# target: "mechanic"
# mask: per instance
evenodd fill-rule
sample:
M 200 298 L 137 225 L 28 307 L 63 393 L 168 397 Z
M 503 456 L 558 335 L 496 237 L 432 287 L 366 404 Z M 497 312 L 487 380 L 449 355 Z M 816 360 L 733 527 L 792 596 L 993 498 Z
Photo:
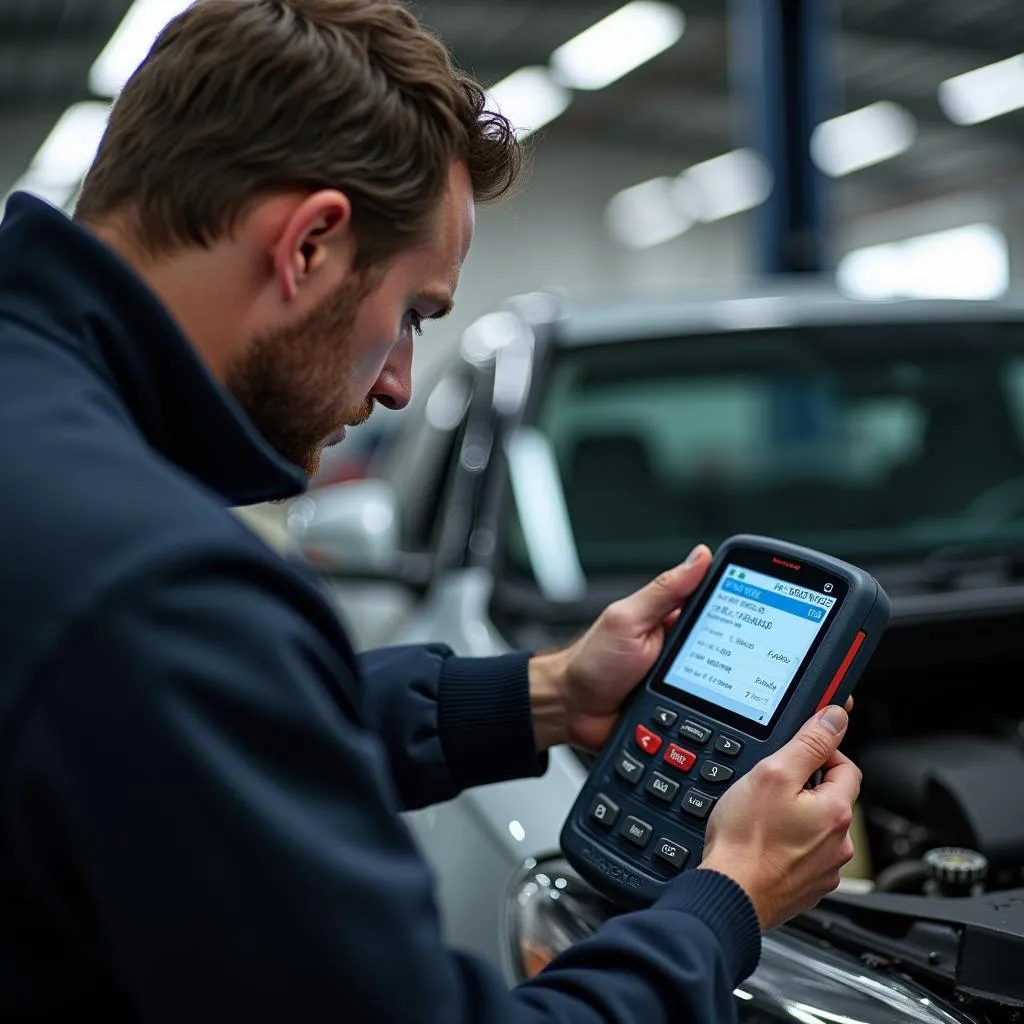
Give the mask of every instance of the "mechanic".
M 502 196 L 518 177 L 522 153 L 506 121 L 484 113 L 481 88 L 453 70 L 445 49 L 392 0 L 202 0 L 170 24 L 118 100 L 72 219 L 25 194 L 11 198 L 0 232 L 0 580 L 5 598 L 0 630 L 0 1020 L 20 1020 L 365 1022 L 724 1022 L 734 1018 L 732 988 L 756 967 L 761 933 L 833 890 L 852 851 L 847 831 L 861 775 L 838 750 L 848 715 L 831 707 L 725 796 L 714 814 L 703 868 L 682 875 L 652 909 L 620 916 L 511 993 L 491 967 L 444 947 L 431 878 L 398 814 L 483 783 L 542 773 L 552 744 L 602 745 L 625 697 L 656 659 L 667 626 L 709 566 L 707 549 L 606 610 L 582 638 L 560 651 L 469 660 L 436 645 L 356 655 L 316 581 L 273 552 L 224 507 L 289 498 L 316 468 L 322 447 L 379 405 L 395 410 L 409 403 L 413 338 L 422 322 L 448 311 L 473 231 L 475 202 Z M 811 792 L 802 783 L 824 765 L 825 783 Z

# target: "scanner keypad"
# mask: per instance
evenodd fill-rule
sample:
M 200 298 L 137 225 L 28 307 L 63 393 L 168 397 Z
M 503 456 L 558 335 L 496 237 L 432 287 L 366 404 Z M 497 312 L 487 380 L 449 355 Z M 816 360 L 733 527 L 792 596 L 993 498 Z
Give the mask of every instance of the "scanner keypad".
M 743 751 L 743 742 L 688 717 L 678 722 L 678 714 L 660 705 L 645 714 L 645 720 L 632 723 L 629 741 L 613 763 L 613 773 L 603 785 L 611 787 L 594 799 L 588 817 L 592 826 L 606 833 L 615 824 L 620 850 L 669 871 L 681 870 L 689 856 L 689 849 L 675 837 L 664 835 L 652 846 L 653 826 L 644 820 L 642 808 L 659 809 L 678 819 L 680 826 L 702 831 L 716 801 L 734 777 L 736 771 L 715 758 L 733 760 Z M 628 790 L 630 807 L 621 810 L 613 791 L 616 787 L 624 797 Z

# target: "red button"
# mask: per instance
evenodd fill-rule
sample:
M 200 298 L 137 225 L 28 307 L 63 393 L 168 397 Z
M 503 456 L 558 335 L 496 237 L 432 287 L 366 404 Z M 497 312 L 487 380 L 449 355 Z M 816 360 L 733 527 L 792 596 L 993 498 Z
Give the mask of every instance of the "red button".
M 635 732 L 635 740 L 637 744 L 644 753 L 651 754 L 657 753 L 663 741 L 661 737 L 644 726 L 638 723 Z
M 693 766 L 696 760 L 696 755 L 676 744 L 670 744 L 664 755 L 663 760 L 668 764 L 684 772 L 688 772 Z

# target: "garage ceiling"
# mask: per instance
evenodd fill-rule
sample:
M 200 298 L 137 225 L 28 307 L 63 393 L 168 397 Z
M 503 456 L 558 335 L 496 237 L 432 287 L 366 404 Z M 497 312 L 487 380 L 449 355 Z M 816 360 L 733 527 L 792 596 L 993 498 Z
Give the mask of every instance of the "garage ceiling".
M 919 134 L 915 145 L 904 155 L 841 180 L 845 200 L 880 207 L 967 191 L 1017 190 L 1024 187 L 1024 112 L 1018 111 L 969 128 L 951 125 L 937 103 L 936 88 L 946 78 L 1024 51 L 1024 4 L 1011 0 L 843 0 L 839 54 L 842 109 L 854 109 L 880 99 L 903 104 L 918 120 Z M 677 45 L 604 90 L 577 94 L 568 111 L 544 131 L 542 146 L 600 142 L 649 153 L 659 169 L 669 163 L 683 167 L 737 145 L 738 106 L 730 95 L 728 70 L 729 40 L 726 0 L 677 0 L 687 19 L 687 30 Z M 2 0 L 0 16 L 0 196 L 11 185 L 62 111 L 71 103 L 88 98 L 87 70 L 126 12 L 128 0 Z M 459 63 L 489 84 L 526 65 L 545 64 L 555 48 L 622 4 L 622 0 L 419 0 L 417 11 L 451 46 Z

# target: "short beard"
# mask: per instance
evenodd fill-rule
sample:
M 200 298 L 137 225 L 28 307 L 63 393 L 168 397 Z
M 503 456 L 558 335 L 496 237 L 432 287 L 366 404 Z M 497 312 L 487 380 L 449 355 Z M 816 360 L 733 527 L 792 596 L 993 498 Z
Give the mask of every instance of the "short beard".
M 296 325 L 272 330 L 260 335 L 227 372 L 227 386 L 262 436 L 280 455 L 297 466 L 311 479 L 318 472 L 325 440 L 343 425 L 359 425 L 371 416 L 374 401 L 368 397 L 346 406 L 345 384 L 352 367 L 348 341 L 365 291 L 365 282 L 355 278 Z

